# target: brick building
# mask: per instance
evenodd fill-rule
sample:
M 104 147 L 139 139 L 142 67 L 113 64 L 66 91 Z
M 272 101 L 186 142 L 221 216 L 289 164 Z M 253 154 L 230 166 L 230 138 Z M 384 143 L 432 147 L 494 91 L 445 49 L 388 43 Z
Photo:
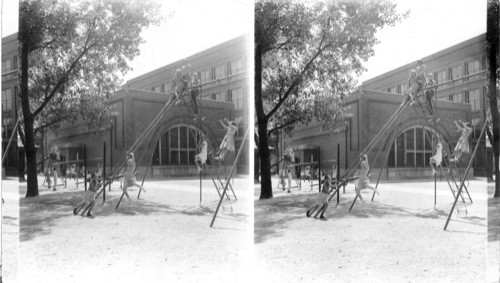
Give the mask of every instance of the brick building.
M 432 153 L 433 132 L 437 133 L 445 142 L 444 149 L 450 154 L 460 136 L 452 121 L 460 119 L 471 123 L 475 129 L 469 140 L 472 150 L 478 141 L 481 145 L 473 165 L 474 175 L 484 176 L 492 157 L 483 140 L 479 141 L 477 139 L 485 118 L 486 75 L 485 42 L 484 34 L 420 59 L 426 66 L 426 75 L 431 72 L 436 82 L 441 84 L 436 93 L 436 114 L 441 120 L 435 124 L 426 122 L 420 118 L 418 104 L 407 110 L 396 123 L 385 139 L 374 148 L 368 156 L 372 164 L 381 146 L 384 153 L 390 150 L 388 161 L 388 169 L 382 174 L 394 178 L 412 178 L 431 177 L 431 172 L 428 161 Z M 333 160 L 339 158 L 342 170 L 350 165 L 375 136 L 395 111 L 403 99 L 403 94 L 407 87 L 408 75 L 417 66 L 416 61 L 371 79 L 362 83 L 358 91 L 351 95 L 347 102 L 348 112 L 352 115 L 345 125 L 340 126 L 334 134 L 324 133 L 319 125 L 297 128 L 291 138 L 285 139 L 285 146 L 291 146 L 296 149 L 296 155 L 300 162 L 317 161 L 317 153 L 313 150 L 319 145 L 321 158 L 323 169 L 331 171 Z M 376 168 L 382 167 L 385 156 L 381 156 L 375 165 L 369 164 Z M 465 167 L 470 155 L 464 155 L 462 163 Z M 337 144 L 340 144 L 340 156 L 337 156 Z M 392 134 L 396 137 L 394 141 L 388 139 Z M 424 132 L 431 138 L 431 142 L 425 137 Z
M 247 60 L 248 53 L 246 49 L 248 36 L 241 36 L 234 39 L 195 54 L 186 58 L 191 67 L 191 72 L 197 72 L 202 82 L 200 106 L 201 113 L 206 119 L 193 119 L 194 111 L 190 99 L 184 96 L 184 101 L 171 108 L 152 136 L 136 151 L 136 158 L 138 162 L 144 151 L 144 161 L 137 165 L 145 168 L 151 159 L 154 177 L 195 175 L 196 171 L 194 160 L 197 144 L 200 137 L 199 132 L 205 133 L 210 140 L 209 151 L 216 151 L 226 132 L 217 120 L 225 118 L 237 121 L 239 129 L 235 139 L 236 150 L 240 146 L 244 132 L 248 127 L 248 81 Z M 111 97 L 109 102 L 117 114 L 107 126 L 97 133 L 89 132 L 83 122 L 62 129 L 48 138 L 47 147 L 58 145 L 61 150 L 62 159 L 74 160 L 83 155 L 83 145 L 87 145 L 87 156 L 91 166 L 95 167 L 102 162 L 103 142 L 107 144 L 106 164 L 109 168 L 110 161 L 116 162 L 127 151 L 160 111 L 170 98 L 169 91 L 176 70 L 184 63 L 180 60 L 131 80 L 126 83 L 122 90 Z M 238 164 L 238 172 L 248 172 L 248 152 L 245 151 Z M 235 154 L 227 156 L 227 164 L 231 164 Z
M 18 118 L 18 114 L 16 110 L 19 104 L 18 91 L 18 56 L 17 33 L 2 38 L 2 91 L 1 95 L 2 115 L 2 149 L 4 154 Z M 11 176 L 18 175 L 19 168 L 24 168 L 24 156 L 22 144 L 18 139 L 16 134 L 14 136 L 5 160 L 2 167 L 5 169 L 5 174 Z

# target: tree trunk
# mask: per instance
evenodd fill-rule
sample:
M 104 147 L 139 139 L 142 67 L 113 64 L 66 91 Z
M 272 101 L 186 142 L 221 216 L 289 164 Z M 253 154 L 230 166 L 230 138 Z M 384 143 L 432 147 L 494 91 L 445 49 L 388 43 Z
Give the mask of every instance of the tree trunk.
M 500 28 L 499 23 L 500 4 L 498 0 L 489 0 L 487 10 L 487 25 L 486 40 L 487 52 L 489 67 L 488 71 L 489 83 L 489 103 L 492 120 L 492 134 L 493 140 L 490 140 L 493 151 L 495 166 L 495 190 L 494 197 L 500 197 L 500 175 L 499 171 L 500 139 L 500 117 L 498 108 L 497 87 L 496 89 L 497 77 L 499 45 L 499 38 L 500 40 L 499 32 Z
M 255 92 L 255 107 L 257 122 L 259 140 L 258 145 L 258 149 L 260 160 L 261 193 L 260 195 L 260 199 L 268 199 L 273 197 L 272 189 L 270 161 L 270 156 L 268 142 L 268 128 L 267 130 L 268 120 L 263 109 L 262 90 L 262 50 L 260 45 L 256 43 L 255 50 Z
M 24 121 L 24 128 L 25 144 L 24 142 L 27 166 L 27 190 L 26 197 L 31 197 L 38 196 L 37 172 L 36 157 L 36 151 L 34 133 L 34 118 L 30 110 L 28 88 L 28 46 L 24 45 L 21 48 L 21 58 L 20 62 L 21 66 L 20 83 L 20 95 L 21 105 Z

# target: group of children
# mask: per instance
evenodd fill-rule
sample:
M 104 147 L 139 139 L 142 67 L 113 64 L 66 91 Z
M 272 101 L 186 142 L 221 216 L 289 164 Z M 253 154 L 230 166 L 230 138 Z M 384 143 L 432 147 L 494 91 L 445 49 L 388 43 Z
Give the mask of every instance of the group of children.
M 174 78 L 172 82 L 170 91 L 173 95 L 176 100 L 176 103 L 179 103 L 181 98 L 185 95 L 189 93 L 194 109 L 195 113 L 194 120 L 197 120 L 200 113 L 198 105 L 198 96 L 201 91 L 200 84 L 201 86 L 201 81 L 199 78 L 198 73 L 191 74 L 190 65 L 186 62 L 188 61 L 184 59 L 182 68 L 176 70 Z M 204 120 L 204 117 L 201 117 L 201 120 Z
M 328 196 L 331 192 L 332 179 L 330 175 L 326 175 L 326 176 L 322 184 L 322 188 L 318 195 L 314 204 L 308 208 L 306 212 L 306 216 L 309 217 L 319 208 L 318 212 L 316 214 L 317 216 L 320 212 L 320 219 L 325 219 L 324 214 L 328 206 Z M 355 184 L 355 189 L 356 195 L 363 203 L 364 201 L 361 194 L 361 190 L 369 189 L 373 190 L 375 193 L 379 194 L 376 188 L 370 185 L 369 172 L 370 170 L 368 162 L 368 158 L 366 154 L 361 157 L 361 161 L 359 174 L 357 180 Z M 334 170 L 333 174 L 337 173 Z
M 426 67 L 421 60 L 417 60 L 417 68 L 411 70 L 409 76 L 407 86 L 408 88 L 405 94 L 405 100 L 410 100 L 412 104 L 418 96 L 425 90 L 425 95 L 430 115 L 428 118 L 429 122 L 432 121 L 432 118 L 435 117 L 435 112 L 433 106 L 432 100 L 434 99 L 436 82 L 434 80 L 434 75 L 431 73 L 428 74 L 428 80 L 425 76 L 425 71 Z M 439 121 L 438 117 L 435 121 Z
M 195 109 L 195 121 L 198 117 L 199 113 L 197 98 L 200 92 L 199 87 L 201 83 L 197 73 L 193 73 L 193 78 L 191 79 L 190 66 L 185 59 L 181 69 L 177 69 L 173 80 L 171 92 L 178 102 L 185 94 L 189 92 Z M 234 137 L 238 130 L 236 122 L 225 119 L 219 121 L 222 126 L 226 131 L 224 138 L 220 145 L 219 150 L 215 159 L 221 161 L 225 158 L 228 152 L 235 151 Z M 87 216 L 92 217 L 91 212 L 95 202 L 95 194 L 101 185 L 98 181 L 98 176 L 95 172 L 91 174 L 89 189 L 85 193 L 81 202 L 74 208 L 73 212 L 76 216 L 83 207 L 86 207 L 82 215 L 87 211 Z M 136 183 L 135 171 L 136 167 L 135 158 L 133 153 L 127 153 L 127 168 L 123 178 L 122 189 L 124 195 L 130 200 L 127 190 L 130 187 L 135 186 L 146 192 L 142 186 Z M 195 163 L 198 169 L 198 173 L 202 171 L 202 166 L 206 163 L 208 152 L 207 136 L 203 134 L 198 148 L 199 152 L 195 157 Z M 201 117 L 202 121 L 205 118 Z
M 88 190 L 85 192 L 82 200 L 73 210 L 74 215 L 78 214 L 82 208 L 86 207 L 85 208 L 81 215 L 83 216 L 87 211 L 87 217 L 93 217 L 91 211 L 94 206 L 95 202 L 95 194 L 102 185 L 105 180 L 99 181 L 97 173 L 93 172 L 90 177 Z M 139 187 L 142 191 L 146 192 L 143 186 L 139 185 L 137 182 L 135 174 L 136 165 L 135 158 L 133 153 L 127 153 L 126 156 L 127 156 L 126 165 L 127 165 L 125 173 L 123 177 L 122 188 L 123 193 L 127 198 L 130 202 L 130 198 L 127 189 L 133 186 Z

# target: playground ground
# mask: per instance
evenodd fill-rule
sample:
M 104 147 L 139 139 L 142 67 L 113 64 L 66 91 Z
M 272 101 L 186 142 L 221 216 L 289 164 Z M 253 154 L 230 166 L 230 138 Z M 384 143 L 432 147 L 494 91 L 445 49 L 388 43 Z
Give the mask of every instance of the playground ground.
M 102 205 L 102 198 L 98 199 L 91 218 L 73 215 L 72 209 L 81 199 L 84 189 L 75 190 L 71 180 L 67 188 L 59 188 L 56 192 L 40 186 L 40 197 L 25 199 L 26 184 L 20 186 L 20 221 L 18 277 L 20 282 L 202 282 L 235 282 L 247 272 L 251 244 L 251 190 L 245 189 L 249 187 L 247 178 L 235 178 L 233 186 L 239 201 L 230 203 L 225 201 L 214 223 L 214 228 L 209 227 L 219 197 L 209 178 L 203 181 L 203 208 L 199 206 L 199 179 L 181 180 L 154 180 L 145 182 L 146 193 L 141 194 L 141 200 L 136 200 L 138 189 L 128 190 L 133 198 L 129 203 L 124 199 L 116 212 L 115 206 L 121 193 L 118 184 L 114 184 L 111 192 L 106 191 L 106 202 Z M 39 185 L 44 180 L 40 176 Z
M 486 181 L 482 180 L 470 181 L 469 190 L 474 203 L 467 207 L 468 213 L 455 211 L 447 231 L 443 230 L 453 199 L 446 182 L 438 182 L 437 205 L 434 210 L 434 183 L 421 181 L 381 183 L 379 187 L 380 195 L 375 196 L 375 202 L 370 202 L 371 192 L 362 192 L 366 203 L 356 202 L 352 212 L 347 212 L 355 195 L 353 185 L 349 184 L 338 205 L 333 198 L 325 215 L 327 220 L 306 218 L 306 210 L 314 201 L 317 194 L 317 187 L 310 193 L 308 183 L 300 191 L 296 188 L 289 194 L 281 190 L 274 190 L 274 198 L 267 200 L 259 200 L 260 186 L 256 184 L 254 193 L 255 205 L 255 253 L 257 273 L 261 275 L 264 282 L 433 282 L 497 282 L 486 280 L 498 276 L 498 268 L 486 268 L 492 266 L 494 259 L 488 260 L 487 199 Z M 276 189 L 278 179 L 273 179 L 273 184 Z
M 489 273 L 488 282 L 500 282 L 500 198 L 493 198 L 494 192 L 494 183 L 489 183 L 488 186 L 488 267 Z

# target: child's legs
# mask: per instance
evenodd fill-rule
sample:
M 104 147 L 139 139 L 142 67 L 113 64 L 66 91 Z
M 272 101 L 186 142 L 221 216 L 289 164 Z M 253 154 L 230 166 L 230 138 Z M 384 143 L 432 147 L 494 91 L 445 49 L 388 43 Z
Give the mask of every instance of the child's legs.
M 122 189 L 124 195 L 128 198 L 130 198 L 128 194 L 127 190 L 129 186 L 130 185 L 126 182 L 125 182 Z
M 328 203 L 326 202 L 325 202 L 322 207 L 321 216 L 323 216 L 323 215 L 326 211 L 328 207 Z
M 95 202 L 96 201 L 92 201 L 90 205 L 89 206 L 88 212 L 87 212 L 89 215 L 94 206 Z
M 436 170 L 436 164 L 435 160 L 431 158 L 429 164 L 433 170 Z

